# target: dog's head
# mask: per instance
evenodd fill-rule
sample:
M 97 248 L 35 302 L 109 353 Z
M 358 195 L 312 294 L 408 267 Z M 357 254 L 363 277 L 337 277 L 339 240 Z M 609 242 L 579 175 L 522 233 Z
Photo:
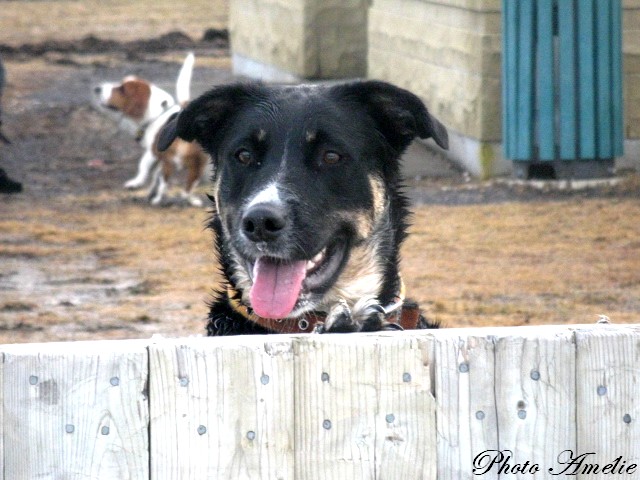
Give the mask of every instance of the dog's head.
M 240 84 L 217 87 L 195 100 L 167 124 L 159 138 L 159 149 L 168 147 L 176 137 L 199 142 L 215 161 L 214 198 L 216 209 L 215 224 L 230 282 L 257 314 L 267 318 L 294 318 L 310 310 L 326 310 L 336 301 L 343 299 L 354 302 L 361 296 L 378 296 L 400 243 L 404 234 L 405 202 L 398 190 L 399 156 L 415 137 L 432 138 L 444 149 L 448 146 L 447 132 L 415 95 L 386 83 L 368 81 L 320 86 L 265 86 L 261 84 Z
M 119 83 L 110 83 L 106 82 L 94 88 L 94 94 L 97 102 L 102 107 L 119 112 L 135 122 L 141 122 L 157 116 L 176 103 L 173 97 L 167 92 L 145 80 L 134 76 L 128 76 Z

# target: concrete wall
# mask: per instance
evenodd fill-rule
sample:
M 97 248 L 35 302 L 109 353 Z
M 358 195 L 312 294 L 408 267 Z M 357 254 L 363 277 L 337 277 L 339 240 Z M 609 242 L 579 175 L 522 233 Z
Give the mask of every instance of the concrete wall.
M 301 78 L 316 79 L 329 79 L 353 77 L 363 77 L 366 73 L 367 31 L 367 12 L 370 0 L 232 0 L 230 4 L 230 31 L 233 59 L 234 73 L 274 81 L 294 81 Z
M 640 139 L 640 0 L 625 0 L 623 14 L 623 42 L 624 64 L 624 96 L 625 118 L 625 137 L 631 139 Z
M 369 26 L 368 77 L 386 80 L 413 91 L 423 99 L 432 113 L 442 120 L 451 132 L 450 156 L 474 175 L 483 177 L 507 172 L 510 165 L 501 158 L 501 0 L 374 0 L 370 11 Z
M 623 158 L 618 160 L 617 165 L 624 168 L 632 168 L 640 171 L 640 0 L 623 0 L 623 65 L 624 75 L 623 79 L 624 95 L 624 118 L 625 154 Z

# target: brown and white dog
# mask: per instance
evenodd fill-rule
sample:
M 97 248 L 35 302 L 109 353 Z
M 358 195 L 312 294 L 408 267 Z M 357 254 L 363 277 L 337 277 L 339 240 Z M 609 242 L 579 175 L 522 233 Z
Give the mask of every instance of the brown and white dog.
M 137 139 L 145 150 L 139 162 L 137 175 L 125 183 L 125 188 L 134 189 L 144 186 L 150 175 L 152 180 L 149 192 L 149 201 L 155 205 L 160 204 L 167 188 L 170 177 L 178 170 L 186 169 L 186 180 L 183 196 L 194 206 L 202 206 L 202 200 L 194 194 L 194 190 L 204 174 L 209 157 L 198 144 L 177 139 L 167 150 L 159 152 L 156 145 L 159 132 L 171 117 L 179 112 L 190 101 L 190 85 L 194 62 L 194 55 L 190 53 L 186 58 L 178 76 L 176 87 L 177 103 L 169 93 L 150 82 L 135 76 L 127 76 L 119 83 L 102 83 L 93 90 L 99 106 L 115 111 L 132 123 L 137 132 Z

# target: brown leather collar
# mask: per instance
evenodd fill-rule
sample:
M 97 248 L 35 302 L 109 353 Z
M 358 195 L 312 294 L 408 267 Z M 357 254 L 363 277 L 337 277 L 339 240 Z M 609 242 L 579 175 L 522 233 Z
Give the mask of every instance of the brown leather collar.
M 235 311 L 244 317 L 266 329 L 282 334 L 311 333 L 315 331 L 318 326 L 323 324 L 327 314 L 312 312 L 304 315 L 303 317 L 295 319 L 269 319 L 257 315 L 252 311 L 237 298 L 239 297 L 233 289 L 229 288 L 228 293 L 228 297 L 230 304 Z M 388 322 L 398 325 L 404 329 L 417 329 L 420 317 L 420 310 L 417 304 L 410 302 L 404 301 L 404 284 L 402 283 L 401 291 L 396 300 L 391 306 L 384 308 L 386 316 Z

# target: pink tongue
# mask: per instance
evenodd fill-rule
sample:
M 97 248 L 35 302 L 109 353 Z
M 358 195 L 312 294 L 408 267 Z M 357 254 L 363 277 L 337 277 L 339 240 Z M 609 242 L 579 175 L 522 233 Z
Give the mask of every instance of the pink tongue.
M 279 319 L 287 317 L 293 309 L 299 296 L 306 273 L 306 260 L 283 264 L 262 257 L 257 260 L 253 272 L 253 286 L 250 292 L 250 299 L 253 310 L 260 316 L 266 318 Z

